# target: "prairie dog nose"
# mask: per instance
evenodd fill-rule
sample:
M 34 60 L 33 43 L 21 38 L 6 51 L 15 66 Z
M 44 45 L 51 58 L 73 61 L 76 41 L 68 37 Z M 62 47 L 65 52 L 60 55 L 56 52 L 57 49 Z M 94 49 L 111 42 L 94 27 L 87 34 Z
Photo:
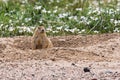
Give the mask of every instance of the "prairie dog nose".
M 43 29 L 40 31 L 44 32 L 46 30 Z

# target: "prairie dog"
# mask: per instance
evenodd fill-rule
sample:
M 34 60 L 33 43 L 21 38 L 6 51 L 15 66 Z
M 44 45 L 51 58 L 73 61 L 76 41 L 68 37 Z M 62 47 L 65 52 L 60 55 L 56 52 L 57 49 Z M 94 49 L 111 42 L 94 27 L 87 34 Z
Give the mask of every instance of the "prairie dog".
M 43 27 L 45 26 L 40 26 L 36 28 L 34 32 L 33 36 L 32 40 L 33 38 L 32 43 L 32 49 L 40 49 L 49 48 L 53 47 L 53 45 L 50 39 L 47 37 L 45 28 Z

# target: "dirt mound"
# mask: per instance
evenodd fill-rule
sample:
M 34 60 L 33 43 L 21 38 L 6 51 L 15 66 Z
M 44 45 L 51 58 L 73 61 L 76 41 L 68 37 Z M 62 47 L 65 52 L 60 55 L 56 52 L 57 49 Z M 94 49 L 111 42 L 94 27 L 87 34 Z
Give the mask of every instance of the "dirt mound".
M 120 78 L 120 74 L 119 69 L 120 69 L 119 65 L 120 57 L 119 50 L 120 52 L 120 34 L 118 33 L 112 33 L 114 34 L 88 35 L 78 35 L 62 36 L 50 37 L 53 43 L 54 47 L 49 49 L 42 49 L 32 50 L 31 47 L 31 36 L 21 36 L 9 38 L 0 38 L 0 63 L 1 63 L 0 67 L 0 71 L 4 73 L 0 73 L 0 79 L 6 79 L 11 80 L 9 79 L 14 79 L 27 80 L 25 79 L 33 80 L 34 77 L 35 79 L 36 80 L 46 80 L 50 79 L 51 80 L 56 79 L 56 80 L 60 78 L 60 80 L 68 80 L 69 78 L 74 80 L 91 79 L 95 76 L 97 76 L 97 79 L 109 79 L 114 80 Z M 92 75 L 91 73 L 84 73 L 82 68 L 86 66 L 93 70 L 92 71 Z M 2 76 L 7 76 L 7 79 L 6 77 Z M 106 69 L 111 69 L 109 70 Z M 39 72 L 37 73 L 34 72 Z
M 50 37 L 53 43 L 54 47 L 72 47 L 73 48 L 80 47 L 85 46 L 83 47 L 88 46 L 93 44 L 94 45 L 97 43 L 102 43 L 100 42 L 106 41 L 110 39 L 115 38 L 119 36 L 120 35 L 115 33 L 113 34 L 106 34 L 98 35 L 100 34 L 96 35 L 76 35 L 64 36 Z M 16 47 L 22 49 L 31 49 L 31 44 L 30 46 L 31 42 L 31 37 L 19 36 L 21 37 L 14 37 L 14 44 L 16 44 L 15 48 Z
M 110 60 L 112 59 L 108 57 L 111 57 L 115 54 L 113 54 L 117 49 L 119 53 L 120 44 L 119 46 L 120 40 L 118 38 L 120 35 L 116 33 L 112 34 L 108 34 L 98 35 L 90 35 L 84 36 L 80 35 L 64 36 L 60 37 L 60 36 L 55 37 L 51 37 L 52 43 L 53 41 L 54 48 L 46 49 L 42 49 L 32 50 L 31 47 L 31 37 L 25 36 L 16 37 L 12 38 L 1 38 L 0 41 L 0 54 L 1 54 L 0 58 L 5 60 L 6 61 L 26 60 L 40 60 L 44 59 L 53 60 L 67 60 L 71 61 L 84 60 L 95 60 L 99 61 L 106 60 Z M 119 58 L 119 56 L 116 57 Z M 109 54 L 110 56 L 107 55 Z M 106 59 L 107 56 L 108 58 Z

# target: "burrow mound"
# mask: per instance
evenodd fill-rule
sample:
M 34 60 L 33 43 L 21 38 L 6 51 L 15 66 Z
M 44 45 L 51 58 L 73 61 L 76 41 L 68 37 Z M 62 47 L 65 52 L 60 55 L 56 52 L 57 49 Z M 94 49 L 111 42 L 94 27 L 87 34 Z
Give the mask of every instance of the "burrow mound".
M 76 35 L 64 36 L 50 37 L 50 38 L 53 43 L 54 47 L 61 47 L 70 48 L 85 47 L 91 45 L 95 45 L 96 43 L 100 43 L 104 41 L 106 41 L 110 39 L 112 39 L 118 36 L 120 36 L 119 34 L 115 33 L 113 34 L 104 34 L 98 35 L 100 34 L 96 35 Z M 23 36 L 22 37 L 18 37 L 14 39 L 14 44 L 13 42 L 14 46 L 15 47 L 21 49 L 31 49 L 31 37 L 27 37 Z
M 92 60 L 101 61 L 107 59 L 101 56 L 96 55 L 95 53 L 91 51 L 91 52 L 86 50 L 76 49 L 78 48 L 91 46 L 108 40 L 119 36 L 119 34 L 103 34 L 101 35 L 78 35 L 64 36 L 50 37 L 53 43 L 54 47 L 49 49 L 42 49 L 32 50 L 31 47 L 31 36 L 21 36 L 10 38 L 0 38 L 0 46 L 1 44 L 0 51 L 0 60 L 3 61 L 11 61 L 22 60 L 20 61 L 29 60 L 33 60 L 31 59 L 38 60 L 42 60 L 47 59 L 55 61 L 58 60 L 67 60 L 71 61 L 76 60 L 74 61 L 81 60 Z

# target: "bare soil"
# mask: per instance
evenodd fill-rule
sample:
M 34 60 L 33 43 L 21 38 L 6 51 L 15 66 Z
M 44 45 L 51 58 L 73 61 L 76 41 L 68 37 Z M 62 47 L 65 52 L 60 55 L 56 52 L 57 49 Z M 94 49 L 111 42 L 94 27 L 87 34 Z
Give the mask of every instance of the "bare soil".
M 32 50 L 31 47 L 31 36 L 21 36 L 4 38 L 0 38 L 0 80 L 120 80 L 120 34 L 118 33 L 110 33 L 108 34 L 87 35 L 80 35 L 60 36 L 50 37 L 54 45 L 54 47 L 49 49 L 42 49 Z M 89 72 L 84 72 L 84 68 L 86 68 L 86 67 L 91 71 Z

